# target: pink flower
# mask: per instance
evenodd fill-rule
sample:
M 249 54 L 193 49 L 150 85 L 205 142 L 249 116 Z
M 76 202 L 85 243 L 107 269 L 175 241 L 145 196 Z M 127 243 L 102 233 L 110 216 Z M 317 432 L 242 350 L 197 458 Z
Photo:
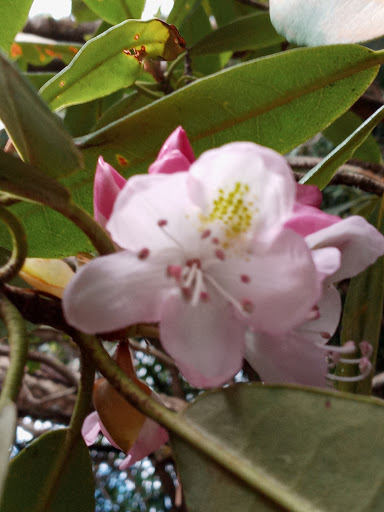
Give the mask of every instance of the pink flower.
M 119 194 L 107 227 L 113 240 L 123 250 L 113 255 L 96 259 L 82 269 L 68 287 L 64 296 L 64 309 L 68 322 L 89 333 L 109 332 L 139 322 L 159 322 L 161 343 L 175 361 L 186 378 L 194 385 L 204 387 L 222 385 L 241 368 L 244 354 L 265 380 L 297 382 L 317 385 L 325 383 L 326 361 L 322 347 L 336 328 L 340 315 L 340 298 L 332 283 L 361 271 L 384 252 L 383 237 L 363 219 L 353 217 L 345 221 L 320 211 L 321 193 L 316 187 L 296 185 L 291 170 L 283 157 L 271 150 L 251 143 L 233 143 L 205 153 L 195 162 L 184 132 L 179 129 L 167 140 L 182 139 L 182 144 L 165 144 L 150 175 L 133 176 Z M 180 173 L 176 168 L 166 157 L 171 154 L 180 159 Z
M 168 440 L 168 434 L 160 425 L 143 415 L 126 401 L 104 378 L 96 380 L 93 395 L 93 399 L 96 410 L 85 419 L 82 429 L 82 435 L 87 446 L 96 443 L 100 430 L 114 447 L 125 452 L 127 456 L 121 463 L 119 467 L 123 470 L 145 457 L 157 449 Z M 137 379 L 132 364 L 128 346 L 124 343 L 120 343 L 117 348 L 116 359 L 119 365 L 148 395 L 159 401 L 157 395 L 153 392 L 142 382 Z

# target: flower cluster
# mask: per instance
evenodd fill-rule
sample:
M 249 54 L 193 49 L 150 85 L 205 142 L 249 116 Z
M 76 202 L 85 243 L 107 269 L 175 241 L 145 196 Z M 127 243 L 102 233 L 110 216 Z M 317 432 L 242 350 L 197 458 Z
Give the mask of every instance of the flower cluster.
M 94 201 L 95 217 L 107 230 L 119 250 L 115 254 L 97 258 L 81 268 L 64 291 L 64 311 L 68 322 L 86 333 L 108 333 L 139 323 L 159 323 L 160 341 L 188 381 L 199 387 L 220 386 L 239 372 L 244 356 L 265 382 L 288 382 L 319 386 L 326 386 L 329 349 L 327 342 L 336 330 L 341 314 L 340 298 L 334 284 L 359 273 L 384 253 L 384 237 L 361 217 L 353 216 L 344 220 L 320 211 L 321 193 L 316 187 L 296 184 L 291 170 L 284 157 L 269 149 L 249 142 L 236 142 L 205 152 L 196 161 L 185 132 L 180 126 L 169 137 L 146 175 L 136 175 L 126 181 L 100 157 L 96 171 Z M 114 422 L 94 415 L 89 418 L 84 432 L 88 443 L 93 441 L 100 429 L 129 454 L 133 443 L 116 440 Z M 365 355 L 359 368 L 369 372 Z M 348 355 L 357 347 L 348 346 Z
M 316 187 L 296 185 L 292 171 L 283 157 L 270 149 L 246 142 L 236 142 L 205 152 L 196 161 L 184 131 L 179 127 L 166 142 L 147 175 L 137 175 L 126 181 L 100 157 L 95 177 L 95 217 L 106 222 L 106 227 L 120 251 L 113 255 L 97 258 L 82 268 L 66 289 L 64 296 L 64 311 L 69 322 L 87 333 L 103 333 L 120 329 L 135 323 L 159 322 L 161 342 L 187 379 L 197 387 L 221 386 L 240 370 L 244 355 L 265 381 L 292 382 L 314 385 L 325 385 L 327 363 L 323 347 L 337 327 L 341 310 L 340 299 L 334 283 L 357 274 L 384 253 L 384 237 L 361 217 L 353 216 L 344 220 L 320 211 L 321 194 Z

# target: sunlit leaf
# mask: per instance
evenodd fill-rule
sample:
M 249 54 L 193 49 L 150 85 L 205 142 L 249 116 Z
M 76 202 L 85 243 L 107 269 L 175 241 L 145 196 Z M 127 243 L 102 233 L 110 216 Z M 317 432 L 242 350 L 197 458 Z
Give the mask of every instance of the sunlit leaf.
M 41 88 L 41 96 L 54 110 L 67 106 L 85 102 L 104 96 L 132 84 L 141 75 L 143 68 L 143 62 L 144 57 L 172 60 L 184 50 L 184 42 L 178 34 L 176 29 L 159 20 L 153 20 L 146 22 L 128 20 L 110 29 L 87 42 L 67 67 Z
M 9 53 L 13 41 L 16 35 L 23 27 L 27 19 L 28 13 L 34 0 L 2 0 L 0 8 L 1 18 L 0 43 L 0 48 Z
M 275 499 L 267 499 L 183 441 L 173 435 L 172 444 L 189 512 L 215 512 L 219 510 L 235 512 L 253 511 L 264 512 L 287 510 L 319 512 L 339 512 L 344 509 L 353 512 L 378 512 L 384 508 L 384 495 L 381 491 L 384 478 L 382 425 L 384 421 L 384 408 L 381 401 L 318 390 L 254 384 L 239 384 L 215 392 L 205 393 L 182 413 L 195 430 L 209 437 L 218 450 L 228 450 L 232 453 L 231 468 L 247 470 L 248 482 L 257 480 L 265 485 Z M 284 495 L 284 508 L 275 502 Z
M 317 165 L 306 174 L 299 182 L 302 183 L 317 185 L 322 190 L 329 183 L 341 165 L 342 165 L 353 156 L 356 149 L 365 141 L 372 131 L 384 117 L 384 106 L 379 109 L 369 118 L 363 123 L 356 130 Z
M 384 8 L 382 0 L 269 0 L 271 20 L 277 31 L 286 37 L 288 41 L 303 45 L 312 46 L 339 43 L 350 43 L 370 40 L 382 36 L 384 32 Z
M 33 88 L 28 82 L 12 65 L 6 58 L 0 55 L 0 89 L 2 94 L 0 104 L 0 116 L 12 141 L 23 160 L 41 168 L 50 175 L 56 177 L 66 175 L 82 167 L 82 158 L 72 139 L 63 127 L 61 120 L 49 110 L 47 106 L 39 97 Z
M 117 24 L 127 19 L 140 19 L 145 4 L 145 0 L 84 0 L 84 3 L 101 18 L 112 24 Z
M 44 483 L 49 476 L 54 466 L 55 461 L 65 448 L 65 440 L 66 430 L 56 430 L 43 435 L 23 450 L 10 463 L 8 476 L 6 481 L 4 493 L 5 498 L 2 507 L 2 512 L 17 512 L 37 509 Z M 64 468 L 60 479 L 57 483 L 53 500 L 49 508 L 49 512 L 66 512 L 70 511 L 93 512 L 95 508 L 94 493 L 94 481 L 89 453 L 81 437 L 68 455 L 68 461 Z

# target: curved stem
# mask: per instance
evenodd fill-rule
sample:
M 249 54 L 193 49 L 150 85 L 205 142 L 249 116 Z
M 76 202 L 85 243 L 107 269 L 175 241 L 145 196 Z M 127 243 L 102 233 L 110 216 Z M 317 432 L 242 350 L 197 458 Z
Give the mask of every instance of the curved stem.
M 28 340 L 26 331 L 24 321 L 18 310 L 7 298 L 0 290 L 0 315 L 8 331 L 8 338 L 11 350 L 10 363 L 2 389 L 0 401 L 0 410 L 9 400 L 16 402 L 19 391 L 21 386 L 24 373 L 24 368 L 27 360 L 28 346 Z
M 11 256 L 7 263 L 2 267 L 0 269 L 0 282 L 6 282 L 11 280 L 16 277 L 22 267 L 27 256 L 27 241 L 25 232 L 23 226 L 16 216 L 12 214 L 9 210 L 0 205 L 0 218 L 7 226 L 10 232 L 12 239 L 13 248 Z
M 96 337 L 76 332 L 73 338 L 92 360 L 96 367 L 111 384 L 117 390 L 133 405 L 141 412 L 154 420 L 187 442 L 261 494 L 266 497 L 286 511 L 293 512 L 318 512 L 306 499 L 298 495 L 273 477 L 259 469 L 252 466 L 247 460 L 237 457 L 236 453 L 226 450 L 213 439 L 197 429 L 186 420 L 181 413 L 174 413 L 150 397 L 136 385 L 110 357 Z
M 79 386 L 75 405 L 69 427 L 66 431 L 66 436 L 64 446 L 57 456 L 48 478 L 43 484 L 40 492 L 39 501 L 34 512 L 50 512 L 52 501 L 55 495 L 61 477 L 76 445 L 81 439 L 81 428 L 84 420 L 89 411 L 93 387 L 95 372 L 94 366 L 82 351 L 81 356 L 81 378 Z
M 113 253 L 116 251 L 115 246 L 106 232 L 93 218 L 93 217 L 80 207 L 71 201 L 69 203 L 64 205 L 60 208 L 55 208 L 60 213 L 64 215 L 83 231 L 92 243 L 100 255 L 105 255 Z

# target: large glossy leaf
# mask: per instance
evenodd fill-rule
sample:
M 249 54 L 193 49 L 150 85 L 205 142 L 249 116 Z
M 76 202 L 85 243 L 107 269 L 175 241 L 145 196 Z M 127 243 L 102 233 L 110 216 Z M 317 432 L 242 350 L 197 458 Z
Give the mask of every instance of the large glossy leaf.
M 80 152 L 76 148 L 72 139 L 63 127 L 61 120 L 49 110 L 46 104 L 42 101 L 29 83 L 12 65 L 4 56 L 0 55 L 0 89 L 2 94 L 0 104 L 0 118 L 4 123 L 8 133 L 23 160 L 41 168 L 50 175 L 56 177 L 67 175 L 83 166 Z
M 0 410 L 0 430 L 1 434 L 0 439 L 0 506 L 1 508 L 3 490 L 8 469 L 8 465 L 11 447 L 14 440 L 16 426 L 17 412 L 16 406 L 13 402 L 9 402 Z
M 184 50 L 183 41 L 179 36 L 176 29 L 159 20 L 154 20 L 143 22 L 132 20 L 128 20 L 104 32 L 86 43 L 67 67 L 59 73 L 41 89 L 41 97 L 47 101 L 52 109 L 57 109 L 70 105 L 86 102 L 109 94 L 117 90 L 131 85 L 142 73 L 144 57 L 172 60 Z
M 80 140 L 89 168 L 95 168 L 96 159 L 101 154 L 110 163 L 126 175 L 145 170 L 154 158 L 165 139 L 177 125 L 182 124 L 186 130 L 197 154 L 207 149 L 236 140 L 250 140 L 270 147 L 282 153 L 287 152 L 323 129 L 350 107 L 363 92 L 377 73 L 379 58 L 368 49 L 352 45 L 295 50 L 256 60 L 228 69 L 194 83 Z
M 37 506 L 45 480 L 49 477 L 57 456 L 61 453 L 64 448 L 66 430 L 56 430 L 43 435 L 23 450 L 11 462 L 4 492 L 5 497 L 1 512 L 16 512 L 37 510 Z M 94 481 L 89 453 L 81 437 L 78 442 L 68 455 L 68 461 L 64 468 L 61 478 L 57 486 L 55 495 L 49 508 L 49 512 L 93 512 L 95 507 L 94 494 Z
M 10 50 L 13 41 L 16 35 L 23 27 L 27 19 L 28 14 L 33 1 L 34 0 L 2 0 L 0 7 L 1 30 L 0 31 L 0 48 L 7 52 Z
M 367 138 L 380 121 L 384 120 L 384 106 L 379 109 L 369 118 L 356 129 L 356 130 L 317 165 L 306 174 L 299 182 L 318 186 L 322 190 L 331 180 L 341 165 L 342 165 L 353 156 L 355 151 Z
M 112 24 L 117 24 L 127 19 L 140 19 L 145 4 L 145 0 L 84 0 L 84 3 L 101 18 Z
M 336 146 L 340 144 L 354 131 L 360 127 L 363 121 L 358 115 L 351 111 L 348 111 L 339 118 L 327 128 L 323 131 L 323 135 Z M 369 135 L 365 141 L 354 151 L 354 158 L 369 162 L 380 163 L 381 161 L 381 153 L 378 144 L 373 136 Z
M 209 437 L 219 450 L 228 450 L 233 454 L 232 467 L 248 468 L 248 475 L 257 473 L 260 481 L 272 492 L 276 500 L 269 500 L 208 459 L 185 442 L 173 436 L 172 444 L 189 512 L 215 512 L 219 510 L 235 512 L 253 511 L 262 512 L 283 511 L 310 512 L 339 512 L 344 509 L 350 512 L 381 512 L 384 507 L 384 496 L 382 492 L 384 477 L 384 467 L 382 463 L 384 452 L 384 438 L 381 433 L 384 420 L 384 407 L 380 401 L 312 389 L 288 388 L 255 384 L 240 384 L 215 392 L 205 393 L 182 413 L 187 420 L 198 431 Z M 284 495 L 285 499 L 279 506 L 276 501 Z
M 372 345 L 373 351 L 371 360 L 375 368 L 382 323 L 384 296 L 384 257 L 381 257 L 363 272 L 351 279 L 343 312 L 341 338 L 342 344 L 352 339 L 358 344 L 362 341 L 367 341 Z M 384 196 L 377 203 L 375 208 L 366 218 L 384 235 Z M 338 389 L 369 395 L 371 391 L 371 378 L 363 381 L 354 383 L 338 383 Z M 344 376 L 356 376 L 359 372 L 357 365 L 340 365 L 337 372 Z
M 237 51 L 258 49 L 268 47 L 283 42 L 284 38 L 276 32 L 270 21 L 269 13 L 257 13 L 237 19 L 211 32 L 195 44 L 191 49 L 191 55 L 200 55 L 215 54 L 227 51 Z

